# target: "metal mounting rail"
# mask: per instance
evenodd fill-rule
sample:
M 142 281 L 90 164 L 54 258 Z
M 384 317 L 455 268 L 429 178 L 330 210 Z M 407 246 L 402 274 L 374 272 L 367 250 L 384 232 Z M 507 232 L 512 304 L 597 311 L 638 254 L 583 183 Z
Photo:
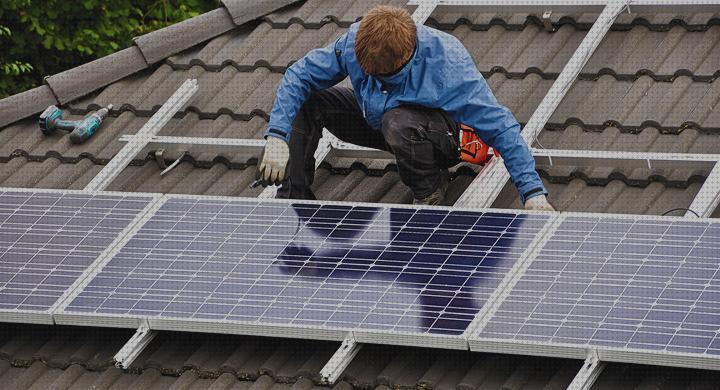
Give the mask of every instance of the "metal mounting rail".
M 352 334 L 349 334 L 343 341 L 339 348 L 320 371 L 320 376 L 323 383 L 332 385 L 337 381 L 344 370 L 348 367 L 352 360 L 357 354 L 361 348 L 361 344 L 355 340 Z
M 149 343 L 153 340 L 157 333 L 149 328 L 148 320 L 143 320 L 135 333 L 118 352 L 114 357 L 115 364 L 118 368 L 127 369 L 140 354 Z
M 603 9 L 601 13 L 545 96 L 540 104 L 534 112 L 521 133 L 526 143 L 531 144 L 558 106 L 595 50 L 598 46 L 618 15 L 626 6 L 625 2 L 618 0 L 611 0 Z M 456 202 L 457 206 L 468 207 L 490 207 L 493 203 L 509 179 L 509 175 L 500 159 L 494 159 L 470 185 Z M 466 5 L 482 5 L 481 1 L 473 2 L 467 1 Z M 527 1 L 523 2 L 517 1 L 517 5 L 532 3 Z M 583 3 L 590 3 L 590 1 L 583 1 Z
M 720 203 L 720 164 L 716 164 L 712 169 L 687 211 L 685 215 L 687 217 L 710 217 L 717 208 Z
M 604 369 L 606 364 L 600 361 L 596 351 L 590 351 L 582 366 L 568 387 L 568 390 L 590 390 L 597 379 Z
M 543 149 L 533 149 L 532 152 L 537 164 L 548 166 L 558 165 L 571 166 L 606 166 L 632 168 L 663 169 L 712 169 L 720 159 L 720 155 L 710 154 L 657 153 L 649 152 L 598 151 Z
M 162 106 L 143 126 L 137 133 L 138 138 L 124 146 L 111 160 L 86 186 L 83 190 L 90 191 L 100 191 L 106 189 L 138 153 L 145 147 L 146 143 L 144 137 L 156 135 L 169 121 L 189 100 L 195 93 L 198 89 L 197 79 L 189 79 L 184 82 L 166 102 Z

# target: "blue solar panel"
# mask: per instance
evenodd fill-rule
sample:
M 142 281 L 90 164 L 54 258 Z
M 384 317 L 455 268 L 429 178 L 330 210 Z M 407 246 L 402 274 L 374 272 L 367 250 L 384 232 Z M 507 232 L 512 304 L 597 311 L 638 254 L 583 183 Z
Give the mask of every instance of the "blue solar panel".
M 548 215 L 466 212 L 437 209 L 398 208 L 307 203 L 263 202 L 240 200 L 177 197 L 168 199 L 69 304 L 63 313 L 171 318 L 345 329 L 363 329 L 448 335 L 460 335 L 491 294 L 549 219 Z
M 587 216 L 568 216 L 561 223 L 481 332 L 480 338 L 527 342 L 552 343 L 584 347 L 628 349 L 660 352 L 720 355 L 720 224 L 703 220 L 630 218 Z
M 151 197 L 108 195 L 94 195 L 75 192 L 64 193 L 57 191 L 1 191 L 0 196 L 0 312 L 9 313 L 28 311 L 48 311 L 64 293 L 117 237 L 150 201 Z

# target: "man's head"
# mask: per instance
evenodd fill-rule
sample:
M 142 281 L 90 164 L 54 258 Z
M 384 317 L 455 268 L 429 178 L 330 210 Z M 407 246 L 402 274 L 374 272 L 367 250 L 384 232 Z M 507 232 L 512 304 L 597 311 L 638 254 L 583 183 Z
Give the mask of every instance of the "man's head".
M 365 73 L 373 75 L 386 75 L 391 74 L 398 70 L 409 61 L 415 49 L 416 39 L 416 26 L 409 13 L 402 8 L 380 5 L 370 10 L 362 19 L 355 40 L 355 53 L 360 65 Z

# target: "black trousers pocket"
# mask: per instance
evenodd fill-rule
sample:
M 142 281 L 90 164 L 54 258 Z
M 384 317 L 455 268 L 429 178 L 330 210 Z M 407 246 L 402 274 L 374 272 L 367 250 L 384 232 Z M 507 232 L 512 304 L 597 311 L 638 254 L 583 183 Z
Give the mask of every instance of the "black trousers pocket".
M 439 168 L 449 168 L 456 165 L 461 161 L 459 152 L 458 141 L 452 134 L 436 131 L 429 131 L 427 134 L 427 139 L 432 144 L 435 161 Z

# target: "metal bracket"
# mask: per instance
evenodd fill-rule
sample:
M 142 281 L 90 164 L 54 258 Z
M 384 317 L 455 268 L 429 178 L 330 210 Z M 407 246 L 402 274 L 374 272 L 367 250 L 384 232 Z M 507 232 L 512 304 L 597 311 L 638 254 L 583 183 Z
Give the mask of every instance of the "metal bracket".
M 140 354 L 144 349 L 154 338 L 157 334 L 157 332 L 150 329 L 149 324 L 147 320 L 142 320 L 136 332 L 126 343 L 114 357 L 115 364 L 118 368 L 127 369 Z
M 349 365 L 352 360 L 357 354 L 363 345 L 357 342 L 350 333 L 343 341 L 341 345 L 320 372 L 321 379 L 324 384 L 332 385 L 338 380 L 340 376 Z
M 568 390 L 588 390 L 592 387 L 596 380 L 605 368 L 605 363 L 600 361 L 596 350 L 588 350 L 588 355 L 580 369 L 573 380 L 568 387 Z
M 159 169 L 163 170 L 168 167 L 167 166 L 164 159 L 163 155 L 165 151 L 165 149 L 160 148 L 162 149 L 158 149 L 152 154 L 154 154 L 155 160 L 159 168 Z
M 181 156 L 177 158 L 174 162 L 165 168 L 164 169 L 160 174 L 160 176 L 164 176 L 165 174 L 169 172 L 177 166 L 188 153 L 189 152 L 185 151 L 181 154 Z M 164 166 L 164 161 L 163 164 Z
M 100 191 L 105 190 L 141 150 L 146 147 L 150 137 L 155 136 L 190 99 L 197 91 L 199 87 L 196 79 L 187 79 L 146 123 L 137 132 L 133 140 L 125 145 L 101 170 L 84 188 L 85 191 Z
M 546 31 L 550 32 L 554 32 L 555 28 L 552 23 L 551 18 L 552 14 L 552 10 L 548 10 L 544 12 L 543 11 L 542 18 L 543 25 Z
M 710 217 L 720 204 L 720 163 L 717 163 L 712 169 L 693 200 L 685 215 L 687 217 L 695 216 L 706 217 Z

